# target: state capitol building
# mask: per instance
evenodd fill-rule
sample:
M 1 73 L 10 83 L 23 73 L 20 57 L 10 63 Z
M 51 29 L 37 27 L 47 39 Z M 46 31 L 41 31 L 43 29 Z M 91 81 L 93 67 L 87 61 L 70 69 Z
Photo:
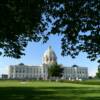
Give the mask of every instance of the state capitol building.
M 44 53 L 42 59 L 42 63 L 39 67 L 38 65 L 36 66 L 31 66 L 25 65 L 22 63 L 18 65 L 10 65 L 9 68 L 9 78 L 12 79 L 40 79 L 47 80 L 48 78 L 48 66 L 49 68 L 51 64 L 56 63 L 57 63 L 57 57 L 55 53 L 51 47 L 49 47 Z M 82 79 L 80 80 L 87 79 L 88 77 L 88 68 L 86 67 L 82 67 L 74 65 L 75 66 L 70 67 L 64 66 L 62 64 L 63 70 L 63 72 L 62 79 L 73 80 L 77 80 Z

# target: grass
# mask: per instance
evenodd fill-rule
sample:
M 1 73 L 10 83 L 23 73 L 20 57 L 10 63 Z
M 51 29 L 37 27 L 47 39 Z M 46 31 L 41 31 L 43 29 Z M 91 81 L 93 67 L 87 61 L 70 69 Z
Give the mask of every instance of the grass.
M 73 81 L 65 80 L 61 80 L 61 82 L 71 83 L 75 83 L 79 84 L 77 83 L 81 84 L 94 85 L 100 85 L 100 79 L 89 79 L 91 80 L 78 81 Z
M 71 83 L 55 82 L 51 82 L 43 81 L 45 82 L 37 81 L 26 82 L 16 81 L 0 81 L 0 100 L 100 100 L 100 85 L 95 85 L 81 84 Z

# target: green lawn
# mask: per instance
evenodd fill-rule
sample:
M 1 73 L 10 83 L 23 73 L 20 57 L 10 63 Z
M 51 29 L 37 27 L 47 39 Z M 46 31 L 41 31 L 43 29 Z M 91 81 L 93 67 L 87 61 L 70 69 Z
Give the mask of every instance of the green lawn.
M 56 82 L 36 81 L 29 82 L 13 81 L 0 81 L 0 100 L 100 100 L 100 85 L 88 85 L 82 84 L 68 83 Z

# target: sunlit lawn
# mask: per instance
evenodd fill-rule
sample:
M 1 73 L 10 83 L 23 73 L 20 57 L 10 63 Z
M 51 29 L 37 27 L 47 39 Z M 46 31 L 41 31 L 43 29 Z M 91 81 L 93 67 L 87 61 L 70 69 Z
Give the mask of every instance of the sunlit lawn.
M 48 82 L 44 81 L 43 82 L 39 81 L 26 82 L 16 81 L 0 81 L 0 100 L 100 100 L 100 85 L 86 85 L 71 83 L 52 82 Z

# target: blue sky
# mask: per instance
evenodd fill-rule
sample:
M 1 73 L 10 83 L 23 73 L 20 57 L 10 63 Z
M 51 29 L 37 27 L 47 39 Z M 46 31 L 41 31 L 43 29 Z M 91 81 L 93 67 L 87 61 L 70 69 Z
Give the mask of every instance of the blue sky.
M 97 62 L 97 61 L 92 62 L 88 59 L 86 57 L 86 53 L 80 53 L 79 56 L 78 56 L 74 59 L 73 59 L 69 56 L 64 56 L 66 57 L 61 56 L 61 44 L 60 39 L 62 39 L 58 36 L 50 36 L 50 38 L 48 42 L 44 44 L 41 42 L 35 43 L 33 42 L 28 44 L 27 48 L 25 50 L 26 55 L 24 57 L 23 55 L 21 59 L 17 59 L 6 57 L 4 57 L 0 56 L 0 74 L 4 73 L 8 73 L 8 66 L 11 65 L 15 65 L 21 63 L 23 63 L 29 65 L 40 65 L 42 62 L 42 58 L 43 54 L 48 47 L 51 46 L 52 46 L 52 48 L 55 52 L 57 56 L 58 60 L 57 60 L 59 64 L 63 64 L 65 66 L 71 66 L 75 64 L 83 67 L 88 67 L 88 69 L 89 75 L 90 75 L 94 76 L 97 70 L 98 63 Z

